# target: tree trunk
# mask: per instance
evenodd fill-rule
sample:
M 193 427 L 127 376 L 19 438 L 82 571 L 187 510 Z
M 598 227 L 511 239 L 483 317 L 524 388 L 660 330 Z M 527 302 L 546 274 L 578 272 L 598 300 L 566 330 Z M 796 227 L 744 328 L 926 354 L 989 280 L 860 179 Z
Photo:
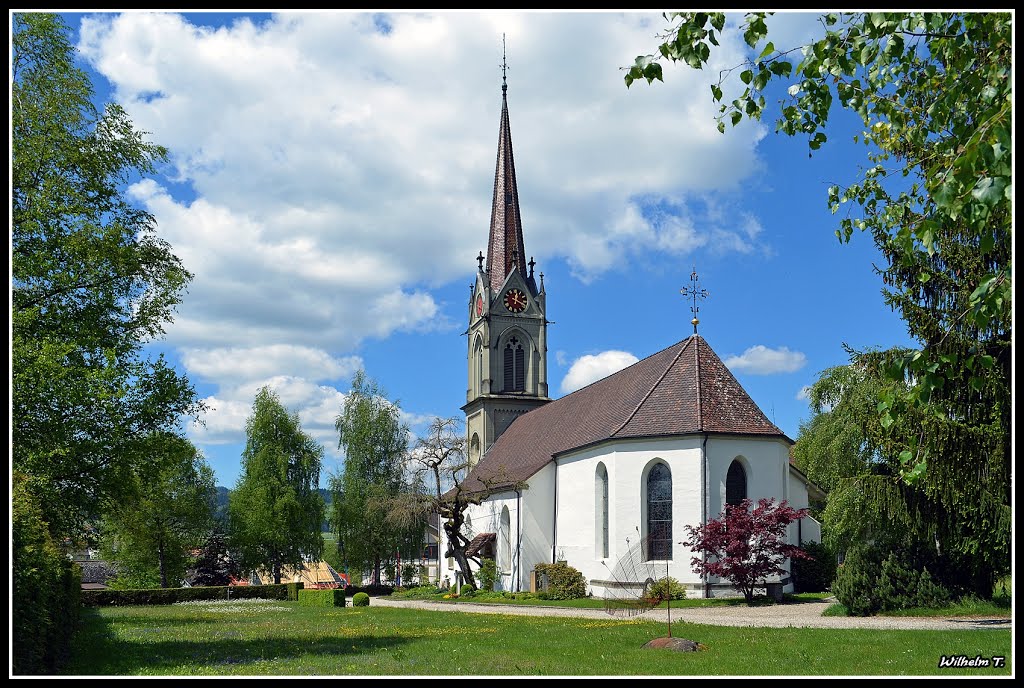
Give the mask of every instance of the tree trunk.
M 161 587 L 166 588 L 168 587 L 167 578 L 164 545 L 163 540 L 160 540 L 158 546 L 158 553 Z
M 375 555 L 374 565 L 373 580 L 374 585 L 379 586 L 381 585 L 380 572 L 381 574 L 381 560 L 379 555 Z
M 281 584 L 281 567 L 279 562 L 275 561 L 272 567 L 273 575 L 275 584 Z
M 444 527 L 448 541 L 448 553 L 455 559 L 464 580 L 464 584 L 468 584 L 472 585 L 476 588 L 476 582 L 471 570 L 469 560 L 465 550 L 468 542 L 461 534 L 460 530 L 461 520 L 461 513 L 446 521 Z

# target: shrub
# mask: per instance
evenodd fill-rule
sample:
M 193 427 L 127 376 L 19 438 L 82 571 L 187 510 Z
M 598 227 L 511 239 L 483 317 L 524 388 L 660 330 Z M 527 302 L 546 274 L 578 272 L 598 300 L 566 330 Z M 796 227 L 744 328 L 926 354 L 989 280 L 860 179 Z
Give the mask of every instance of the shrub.
M 942 607 L 949 603 L 950 596 L 948 591 L 933 580 L 927 568 L 918 569 L 906 556 L 894 552 L 889 554 L 882 563 L 878 586 L 879 603 L 881 611 L 888 611 L 924 607 Z
M 345 590 L 341 589 L 332 589 L 310 590 L 302 589 L 298 591 L 298 603 L 302 606 L 346 607 L 346 602 Z
M 414 585 L 414 581 L 415 581 L 420 567 L 412 563 L 407 563 L 402 565 L 401 570 L 401 579 L 403 586 L 409 587 Z
M 658 580 L 648 588 L 647 593 L 649 598 L 661 601 L 672 600 L 681 600 L 686 599 L 686 590 L 675 578 L 668 576 Z
M 919 580 L 919 573 L 912 570 L 894 553 L 890 553 L 882 563 L 877 586 L 877 592 L 880 610 L 887 611 L 911 608 L 916 606 L 917 589 Z
M 475 591 L 474 586 L 470 584 L 466 584 L 461 587 L 460 594 L 462 596 L 472 596 Z
M 880 573 L 880 565 L 871 552 L 864 548 L 854 548 L 847 553 L 844 562 L 838 567 L 833 587 L 833 592 L 839 603 L 845 606 L 850 616 L 869 616 L 881 607 L 875 591 L 876 582 Z
M 360 607 L 369 606 L 370 602 L 370 598 L 368 594 L 364 592 L 357 592 L 353 597 L 353 607 Z
M 800 547 L 811 559 L 795 558 L 791 560 L 791 568 L 795 591 L 799 593 L 810 592 L 824 592 L 830 589 L 837 573 L 837 565 L 835 553 L 827 546 L 821 543 L 813 542 L 806 542 Z
M 490 558 L 484 558 L 477 574 L 477 578 L 480 584 L 480 589 L 487 591 L 493 590 L 498 577 L 497 574 L 497 568 L 495 560 Z
M 360 592 L 364 592 L 371 596 L 388 596 L 394 593 L 394 587 L 387 585 L 371 585 L 361 586 L 351 585 L 345 588 L 347 596 L 351 597 Z
M 29 489 L 24 475 L 16 472 L 13 477 L 11 510 L 12 526 L 12 633 L 13 637 L 12 672 L 19 675 L 54 674 L 69 653 L 72 633 L 78 624 L 79 614 L 80 568 L 60 554 L 49 533 L 38 502 Z
M 582 598 L 586 596 L 586 581 L 582 574 L 576 569 L 563 562 L 551 564 L 537 564 L 534 569 L 540 574 L 546 574 L 548 579 L 548 588 L 547 592 L 550 599 L 557 600 Z
M 95 607 L 106 606 L 161 605 L 187 601 L 206 600 L 245 599 L 258 598 L 280 600 L 297 600 L 303 583 L 273 584 L 258 586 L 219 586 L 180 588 L 165 588 L 126 590 L 87 590 L 81 592 L 81 601 L 83 606 Z

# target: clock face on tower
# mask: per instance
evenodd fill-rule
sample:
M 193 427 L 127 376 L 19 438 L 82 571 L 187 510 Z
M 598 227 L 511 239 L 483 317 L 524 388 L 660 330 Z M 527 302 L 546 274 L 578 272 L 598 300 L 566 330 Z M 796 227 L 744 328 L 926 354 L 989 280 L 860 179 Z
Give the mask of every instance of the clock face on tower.
M 513 288 L 505 292 L 503 302 L 506 308 L 513 313 L 520 313 L 525 310 L 527 303 L 527 296 L 523 291 Z
M 478 295 L 476 301 L 475 307 L 477 316 L 481 316 L 483 309 L 483 300 L 482 295 Z

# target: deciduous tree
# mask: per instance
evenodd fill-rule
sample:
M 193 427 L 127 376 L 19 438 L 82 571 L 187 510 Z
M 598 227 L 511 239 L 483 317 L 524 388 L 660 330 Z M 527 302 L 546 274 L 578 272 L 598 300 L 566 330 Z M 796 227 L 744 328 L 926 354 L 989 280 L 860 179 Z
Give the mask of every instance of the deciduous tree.
M 719 130 L 774 111 L 777 131 L 806 138 L 811 152 L 828 142 L 827 125 L 837 107 L 856 113 L 864 126 L 854 139 L 865 144 L 866 159 L 855 177 L 830 185 L 826 201 L 838 219 L 837 238 L 846 243 L 859 231 L 867 232 L 886 261 L 879 271 L 886 302 L 903 317 L 918 347 L 863 353 L 864 365 L 883 372 L 894 384 L 882 388 L 873 408 L 892 452 L 889 479 L 921 487 L 916 493 L 934 504 L 933 514 L 945 513 L 941 527 L 975 559 L 995 563 L 1009 548 L 1011 515 L 1012 311 L 1012 16 L 1011 12 L 880 12 L 823 14 L 821 37 L 803 46 L 777 46 L 770 40 L 767 13 L 744 14 L 739 30 L 751 52 L 744 62 L 720 73 L 710 95 L 719 105 Z M 727 16 L 719 13 L 674 13 L 656 55 L 641 56 L 627 71 L 626 84 L 664 78 L 660 60 L 678 61 L 702 69 L 726 29 Z M 995 566 L 984 566 L 971 586 L 978 595 L 991 596 Z M 767 104 L 766 94 L 781 94 L 777 112 Z
M 213 471 L 200 452 L 187 439 L 167 434 L 159 434 L 149 438 L 148 447 L 153 459 L 135 477 L 135 484 L 130 496 L 110 507 L 104 517 L 103 538 L 107 557 L 116 563 L 119 573 L 119 580 L 128 582 L 128 587 L 149 587 L 148 580 L 163 588 L 180 586 L 192 557 L 192 551 L 200 547 L 207 538 L 213 526 L 213 515 L 216 490 Z
M 303 431 L 297 413 L 289 413 L 273 390 L 264 386 L 257 394 L 246 427 L 247 439 L 242 458 L 242 474 L 230 496 L 229 508 L 230 538 L 232 549 L 239 554 L 241 567 L 246 570 L 266 569 L 280 583 L 282 566 L 301 567 L 307 559 L 320 559 L 323 546 L 321 528 L 324 517 L 324 502 L 318 490 L 323 447 Z
M 104 500 L 116 500 L 140 464 L 152 460 L 143 449 L 151 434 L 179 429 L 182 418 L 202 410 L 188 381 L 161 358 L 145 357 L 143 347 L 161 335 L 192 276 L 158 235 L 154 216 L 130 203 L 124 186 L 140 175 L 152 173 L 167 153 L 134 127 L 122 108 L 110 103 L 100 113 L 93 104 L 94 89 L 86 73 L 74 65 L 75 52 L 62 19 L 55 14 L 27 13 L 12 17 L 11 162 L 11 421 L 13 466 L 27 476 L 26 488 L 37 494 L 44 518 L 58 541 L 77 536 L 85 520 L 96 517 Z
M 807 554 L 796 545 L 787 544 L 786 537 L 789 524 L 807 515 L 807 509 L 795 509 L 786 502 L 776 503 L 774 499 L 760 499 L 754 507 L 751 499 L 745 499 L 738 505 L 729 505 L 720 517 L 698 526 L 686 526 L 687 540 L 682 543 L 700 556 L 694 556 L 691 560 L 692 569 L 700 576 L 713 575 L 727 579 L 742 592 L 747 603 L 752 603 L 755 588 L 769 577 L 788 573 L 783 566 L 787 558 L 807 558 Z
M 421 546 L 425 523 L 397 523 L 389 517 L 396 497 L 406 491 L 403 462 L 408 446 L 408 429 L 399 416 L 399 403 L 389 401 L 379 386 L 362 371 L 357 371 L 336 422 L 340 447 L 345 453 L 344 469 L 341 476 L 331 476 L 332 512 L 330 520 L 338 535 L 338 545 L 348 566 L 362 571 L 372 570 L 374 584 L 379 585 L 382 564 L 392 561 L 397 552 Z
M 822 37 L 804 46 L 777 46 L 769 39 L 766 13 L 747 13 L 739 29 L 752 52 L 745 62 L 721 73 L 710 94 L 720 105 L 719 130 L 768 112 L 765 96 L 771 86 L 787 87 L 776 118 L 776 131 L 807 137 L 811 151 L 828 141 L 827 125 L 836 106 L 857 113 L 864 127 L 856 139 L 866 144 L 867 160 L 857 181 L 830 186 L 827 200 L 834 214 L 846 209 L 835 234 L 848 242 L 856 230 L 868 231 L 889 263 L 881 272 L 888 302 L 900 312 L 922 347 L 890 357 L 890 375 L 908 380 L 906 390 L 881 400 L 878 413 L 888 422 L 899 422 L 905 408 L 916 407 L 937 420 L 912 441 L 909 436 L 900 456 L 902 477 L 910 482 L 922 478 L 931 464 L 941 474 L 931 486 L 946 502 L 957 497 L 951 481 L 1003 480 L 1008 473 L 1009 396 L 1012 292 L 1012 15 L 1008 12 L 872 12 L 821 15 Z M 672 13 L 657 55 L 640 56 L 627 71 L 626 84 L 663 78 L 662 58 L 702 69 L 725 30 L 727 17 L 720 13 Z M 989 434 L 983 452 L 947 451 L 951 439 L 961 448 Z M 989 517 L 1005 521 L 994 504 L 989 507 Z

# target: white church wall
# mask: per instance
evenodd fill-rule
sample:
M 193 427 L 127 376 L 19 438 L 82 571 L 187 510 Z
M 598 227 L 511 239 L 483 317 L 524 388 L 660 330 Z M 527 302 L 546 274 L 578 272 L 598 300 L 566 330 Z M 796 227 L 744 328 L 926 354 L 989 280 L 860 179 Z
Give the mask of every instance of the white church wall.
M 726 502 L 726 477 L 733 460 L 739 460 L 746 474 L 747 484 L 747 497 L 755 502 L 761 498 L 788 499 L 788 445 L 778 439 L 770 438 L 721 437 L 712 435 L 708 442 L 709 481 L 711 486 L 709 498 L 709 518 L 718 518 L 724 510 Z
M 800 487 L 790 481 L 789 458 L 789 444 L 777 438 L 711 436 L 708 443 L 709 476 L 711 488 L 709 499 L 709 518 L 720 518 L 726 504 L 726 480 L 729 468 L 734 460 L 738 460 L 746 473 L 747 489 L 746 496 L 754 502 L 762 498 L 774 499 L 778 502 L 785 500 L 794 507 L 793 497 L 800 498 Z M 713 585 L 712 596 L 737 594 L 727 586 L 728 582 L 713 576 L 709 582 Z M 787 531 L 787 540 L 792 544 L 797 544 L 797 527 L 794 523 Z M 768 583 L 788 579 L 788 574 L 769 578 Z M 793 592 L 792 584 L 785 584 L 783 592 Z M 803 485 L 804 498 L 806 502 L 806 487 Z M 789 561 L 783 567 L 789 570 Z
M 685 539 L 684 526 L 699 524 L 701 515 L 700 442 L 696 436 L 676 439 L 634 440 L 604 444 L 558 458 L 556 552 L 582 573 L 588 582 L 588 588 L 596 596 L 604 596 L 604 582 L 614 580 L 613 573 L 617 563 L 646 530 L 645 480 L 652 465 L 659 461 L 668 465 L 672 479 L 672 530 L 673 556 L 665 571 L 658 570 L 659 576 L 670 575 L 683 583 L 700 583 L 690 567 L 691 551 L 678 543 Z M 609 549 L 607 557 L 601 557 L 598 548 L 598 523 L 595 481 L 599 464 L 603 464 L 608 474 L 609 488 Z
M 788 534 L 790 543 L 799 544 L 810 541 L 815 542 L 821 542 L 820 523 L 812 517 L 808 516 L 795 523 L 790 525 Z M 809 507 L 809 500 L 807 486 L 803 479 L 794 471 L 790 469 L 788 478 L 789 486 L 789 501 L 791 506 L 797 509 Z
M 522 522 L 521 565 L 518 570 L 518 587 L 513 589 L 524 591 L 530 591 L 530 574 L 537 563 L 550 563 L 552 559 L 552 549 L 555 478 L 556 466 L 552 463 L 547 465 L 528 480 L 528 488 L 522 492 L 523 507 Z
M 548 465 L 528 481 L 528 487 L 518 493 L 513 490 L 495 494 L 479 505 L 471 505 L 466 511 L 468 524 L 473 534 L 495 533 L 495 549 L 498 578 L 494 587 L 499 590 L 514 591 L 529 590 L 530 574 L 536 563 L 551 561 L 551 551 L 554 465 Z M 450 558 L 442 558 L 441 577 L 454 584 L 459 578 L 458 564 Z M 503 525 L 502 514 L 507 508 L 508 528 Z M 447 540 L 442 545 L 442 555 L 447 549 Z M 473 565 L 474 574 L 479 568 Z M 509 540 L 506 545 L 505 532 Z

